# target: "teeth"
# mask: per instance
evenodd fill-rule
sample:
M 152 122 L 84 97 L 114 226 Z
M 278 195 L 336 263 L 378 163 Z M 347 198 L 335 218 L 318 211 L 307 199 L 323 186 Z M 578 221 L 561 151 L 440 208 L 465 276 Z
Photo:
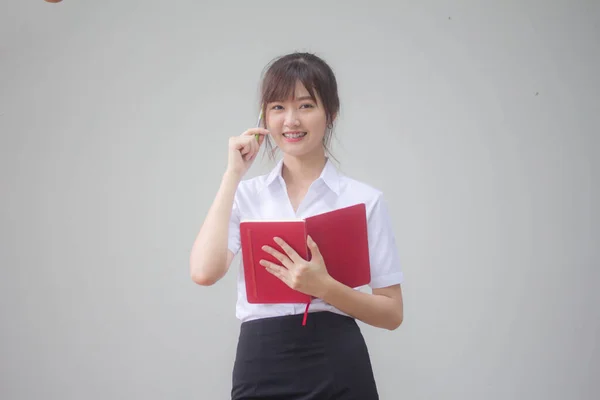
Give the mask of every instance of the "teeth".
M 289 138 L 298 138 L 302 137 L 306 135 L 306 132 L 301 132 L 303 133 L 284 134 L 284 137 Z

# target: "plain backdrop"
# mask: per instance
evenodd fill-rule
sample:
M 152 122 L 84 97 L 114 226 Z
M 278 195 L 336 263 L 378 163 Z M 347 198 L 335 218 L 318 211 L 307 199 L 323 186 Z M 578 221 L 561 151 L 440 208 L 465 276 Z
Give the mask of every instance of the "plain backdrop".
M 191 246 L 217 189 L 227 161 L 227 139 L 255 125 L 259 79 L 265 65 L 275 57 L 295 50 L 315 52 L 329 62 L 338 77 L 342 106 L 333 149 L 342 172 L 382 190 L 389 204 L 405 274 L 405 321 L 392 333 L 360 324 L 368 343 L 382 399 L 597 399 L 600 392 L 599 239 L 600 3 L 596 1 L 423 1 L 215 2 L 146 0 L 64 1 L 55 5 L 40 0 L 2 1 L 0 8 L 0 398 L 4 400 L 39 399 L 228 399 L 239 324 L 234 315 L 236 259 L 229 274 L 214 287 L 201 287 L 190 281 L 188 259 Z M 269 172 L 274 163 L 260 157 L 246 177 Z

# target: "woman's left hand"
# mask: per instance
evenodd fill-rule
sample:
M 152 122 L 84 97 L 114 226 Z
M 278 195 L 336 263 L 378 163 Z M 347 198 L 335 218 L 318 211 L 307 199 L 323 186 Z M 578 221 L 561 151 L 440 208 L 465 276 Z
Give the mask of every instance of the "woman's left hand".
M 286 254 L 280 252 L 269 246 L 263 246 L 262 249 L 276 258 L 281 264 L 281 266 L 263 259 L 259 263 L 267 268 L 265 269 L 280 279 L 291 288 L 311 296 L 319 298 L 323 297 L 329 285 L 333 278 L 328 274 L 323 258 L 316 244 L 309 235 L 307 238 L 307 244 L 313 257 L 308 261 L 299 256 L 296 251 L 280 238 L 276 237 L 273 240 L 284 250 Z

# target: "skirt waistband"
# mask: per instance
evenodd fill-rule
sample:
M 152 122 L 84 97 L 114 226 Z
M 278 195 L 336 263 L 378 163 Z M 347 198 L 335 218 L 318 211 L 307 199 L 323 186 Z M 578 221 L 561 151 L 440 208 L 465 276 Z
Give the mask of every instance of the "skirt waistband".
M 316 311 L 308 314 L 305 327 L 302 325 L 303 315 L 301 314 L 262 318 L 243 322 L 241 325 L 241 332 L 244 334 L 262 334 L 289 332 L 304 332 L 317 330 L 319 331 L 328 330 L 347 329 L 350 327 L 358 327 L 354 318 L 329 311 Z

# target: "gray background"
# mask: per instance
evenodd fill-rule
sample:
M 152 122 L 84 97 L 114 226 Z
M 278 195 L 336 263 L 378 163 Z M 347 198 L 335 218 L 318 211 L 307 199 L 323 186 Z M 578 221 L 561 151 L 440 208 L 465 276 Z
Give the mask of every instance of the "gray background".
M 54 6 L 41 0 L 3 1 L 0 10 L 0 240 L 0 399 L 228 399 L 230 376 L 239 325 L 234 316 L 235 274 L 231 272 L 215 286 L 203 289 L 189 278 L 188 253 L 226 166 L 227 138 L 255 125 L 259 76 L 264 66 L 275 56 L 296 50 L 314 51 L 330 62 L 339 79 L 342 110 L 333 149 L 343 172 L 383 190 L 390 204 L 405 274 L 405 321 L 398 331 L 388 332 L 361 325 L 369 345 L 382 399 L 597 399 L 600 388 L 599 331 L 598 163 L 600 112 L 600 3 L 596 1 L 527 1 L 273 2 L 247 1 L 232 3 L 145 0 L 65 1 Z M 247 176 L 265 173 L 274 165 L 260 157 Z

